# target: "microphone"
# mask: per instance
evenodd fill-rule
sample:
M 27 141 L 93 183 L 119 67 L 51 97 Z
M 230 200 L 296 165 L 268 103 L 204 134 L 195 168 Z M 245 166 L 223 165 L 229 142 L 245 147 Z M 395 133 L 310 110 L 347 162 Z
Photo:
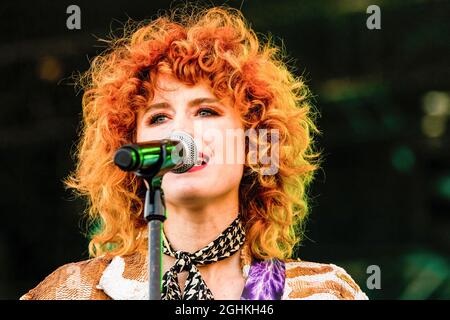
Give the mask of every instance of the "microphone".
M 161 140 L 156 140 L 139 143 L 124 145 L 117 150 L 114 156 L 114 163 L 121 169 L 125 171 L 140 171 L 147 170 L 151 172 L 152 168 L 161 167 L 160 172 L 164 172 L 171 171 L 175 173 L 182 173 L 186 172 L 194 166 L 198 160 L 198 154 L 196 145 L 192 136 L 183 131 L 173 131 L 169 137 Z M 162 151 L 166 153 L 166 158 L 164 163 L 160 164 Z

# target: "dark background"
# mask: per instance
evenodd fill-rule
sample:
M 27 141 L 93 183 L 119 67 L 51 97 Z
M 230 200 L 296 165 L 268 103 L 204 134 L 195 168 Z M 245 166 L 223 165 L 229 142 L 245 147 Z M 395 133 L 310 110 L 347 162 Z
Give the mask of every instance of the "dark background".
M 311 191 L 312 209 L 307 229 L 307 236 L 299 252 L 301 259 L 336 264 L 345 268 L 371 299 L 450 299 L 450 232 L 450 61 L 450 1 L 303 1 L 243 1 L 210 1 L 240 8 L 257 33 L 271 33 L 278 45 L 283 45 L 291 59 L 289 63 L 298 75 L 303 74 L 315 95 L 314 103 L 321 114 L 317 124 L 324 134 L 317 139 L 324 156 L 324 162 Z M 71 73 L 88 69 L 90 59 L 103 50 L 104 44 L 97 41 L 96 37 L 105 38 L 112 30 L 116 35 L 128 17 L 137 20 L 154 17 L 158 10 L 171 7 L 169 1 L 41 1 L 6 1 L 0 7 L 0 68 L 1 72 L 0 101 L 0 205 L 2 216 L 0 227 L 0 299 L 17 299 L 60 265 L 87 258 L 87 241 L 81 215 L 84 209 L 83 201 L 72 199 L 70 192 L 64 190 L 61 180 L 74 168 L 73 152 L 81 116 L 81 96 L 71 84 Z M 381 30 L 368 30 L 366 7 L 375 3 L 381 7 Z M 68 30 L 66 8 L 75 3 L 81 8 L 81 30 Z M 378 265 L 381 269 L 381 290 L 369 290 L 366 285 L 368 265 Z

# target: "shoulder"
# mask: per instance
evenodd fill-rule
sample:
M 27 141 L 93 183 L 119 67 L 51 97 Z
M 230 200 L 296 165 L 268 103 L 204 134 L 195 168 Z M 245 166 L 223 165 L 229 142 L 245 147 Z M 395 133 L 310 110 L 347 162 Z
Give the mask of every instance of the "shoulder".
M 296 299 L 340 300 L 344 299 L 349 300 L 368 300 L 366 295 L 346 271 L 342 268 L 333 264 L 328 264 L 309 262 L 291 259 L 285 259 L 286 274 L 285 283 L 285 290 L 282 298 L 287 300 Z
M 66 264 L 58 268 L 49 275 L 35 287 L 21 297 L 20 300 L 51 300 L 78 299 L 82 300 L 107 298 L 102 291 L 96 288 L 102 273 L 112 259 L 107 256 L 103 256 L 92 259 Z

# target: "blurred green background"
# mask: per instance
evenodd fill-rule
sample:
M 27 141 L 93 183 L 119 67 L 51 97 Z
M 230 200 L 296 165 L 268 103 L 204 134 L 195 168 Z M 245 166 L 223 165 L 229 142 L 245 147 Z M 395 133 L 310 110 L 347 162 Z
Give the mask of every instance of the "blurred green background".
M 324 162 L 310 193 L 312 210 L 306 230 L 307 237 L 297 253 L 302 259 L 340 265 L 347 270 L 371 299 L 450 299 L 450 121 L 450 1 L 327 1 L 309 0 L 267 1 L 240 1 L 207 1 L 239 8 L 257 33 L 271 35 L 290 57 L 289 64 L 296 74 L 304 76 L 314 95 L 314 104 L 321 114 L 317 124 L 323 133 L 318 139 L 319 147 L 323 150 Z M 158 10 L 170 8 L 170 1 L 22 1 L 5 1 L 0 8 L 1 23 L 0 66 L 2 76 L 0 90 L 0 180 L 2 220 L 0 227 L 0 299 L 16 299 L 62 264 L 87 258 L 87 239 L 83 236 L 84 226 L 80 218 L 85 205 L 79 200 L 73 201 L 60 182 L 75 166 L 71 157 L 81 112 L 81 97 L 70 84 L 70 74 L 88 69 L 88 60 L 104 49 L 96 39 L 118 30 L 129 17 L 137 21 L 154 17 Z M 81 30 L 70 31 L 66 27 L 66 7 L 76 3 L 81 9 Z M 373 3 L 381 8 L 381 30 L 368 30 L 366 8 Z M 369 265 L 378 265 L 381 271 L 381 289 L 369 289 L 366 285 Z

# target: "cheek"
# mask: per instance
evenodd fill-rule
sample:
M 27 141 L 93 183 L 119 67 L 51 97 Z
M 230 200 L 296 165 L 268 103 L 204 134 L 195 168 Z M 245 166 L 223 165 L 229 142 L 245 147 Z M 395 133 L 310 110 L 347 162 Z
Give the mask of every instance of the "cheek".
M 142 118 L 140 117 L 138 117 L 138 119 L 136 127 L 136 142 L 141 142 L 147 140 L 146 138 L 146 134 L 147 132 L 145 129 L 145 123 L 144 123 Z
M 241 180 L 242 176 L 244 172 L 244 165 L 240 163 L 234 162 L 232 163 L 214 164 L 210 167 L 208 172 L 205 171 L 205 175 L 206 175 L 213 179 L 212 185 L 217 184 L 222 185 L 226 185 L 228 189 L 228 187 L 238 184 Z
M 157 139 L 156 138 L 154 134 L 154 133 L 151 132 L 151 130 L 144 130 L 146 129 L 140 131 L 139 130 L 136 138 L 136 142 L 143 142 L 153 140 Z
M 238 188 L 243 175 L 243 171 L 244 167 L 242 164 L 235 163 L 233 164 L 229 164 L 213 165 L 202 173 L 201 172 L 202 177 L 197 181 L 201 181 L 202 187 L 206 192 L 210 191 L 213 193 L 220 193 L 227 192 L 230 190 Z
M 230 166 L 230 174 L 233 178 L 233 182 L 234 181 L 240 182 L 241 178 L 242 178 L 244 169 L 244 165 L 242 164 L 235 164 Z
M 245 134 L 242 124 L 238 118 L 236 119 L 231 116 L 220 118 L 214 121 L 206 121 L 200 125 L 197 129 L 201 129 L 195 132 L 200 134 L 203 143 L 204 142 L 209 145 L 224 145 L 226 151 L 230 146 L 234 144 L 233 148 L 239 147 L 239 144 L 233 143 L 233 139 L 239 141 Z M 226 142 L 231 141 L 230 145 Z
M 136 143 L 154 140 L 159 140 L 164 138 L 167 136 L 164 130 L 147 126 L 144 121 L 140 121 L 137 126 L 136 129 Z
M 226 165 L 222 166 L 217 173 L 217 177 L 215 185 L 213 184 L 210 188 L 219 187 L 223 192 L 227 192 L 231 190 L 235 190 L 238 189 L 243 175 L 243 164 L 233 164 L 231 165 Z
M 225 129 L 243 129 L 243 125 L 240 119 L 238 114 L 233 111 L 233 113 L 224 118 L 224 120 L 222 124 L 222 128 Z

